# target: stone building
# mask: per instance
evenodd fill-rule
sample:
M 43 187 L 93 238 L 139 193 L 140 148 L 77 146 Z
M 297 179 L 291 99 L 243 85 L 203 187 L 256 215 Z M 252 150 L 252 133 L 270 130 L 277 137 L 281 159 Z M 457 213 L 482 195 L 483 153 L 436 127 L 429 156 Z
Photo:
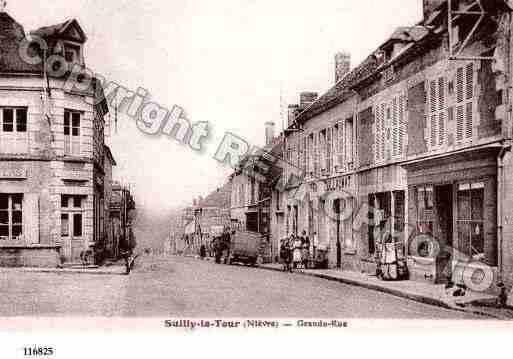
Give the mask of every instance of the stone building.
M 232 183 L 229 181 L 221 187 L 212 192 L 205 198 L 200 197 L 194 200 L 192 205 L 183 209 L 182 214 L 182 225 L 180 226 L 183 231 L 180 238 L 175 237 L 173 246 L 178 253 L 198 253 L 201 244 L 209 244 L 212 239 L 212 232 L 215 226 L 217 228 L 230 226 L 230 211 L 232 187 Z
M 87 38 L 77 20 L 70 20 L 54 26 L 44 27 L 32 32 L 32 39 L 37 38 L 38 42 L 28 42 L 24 28 L 3 10 L 0 10 L 0 94 L 0 265 L 55 266 L 60 262 L 79 262 L 82 251 L 93 249 L 103 236 L 102 221 L 105 217 L 104 191 L 106 166 L 104 140 L 104 116 L 109 112 L 100 83 L 92 78 L 78 77 L 79 87 L 70 82 L 65 86 L 74 65 L 84 65 L 84 45 Z
M 513 204 L 512 186 L 511 121 L 511 57 L 511 9 L 507 1 L 439 1 L 424 1 L 424 17 L 417 25 L 400 27 L 373 53 L 312 104 L 299 111 L 294 107 L 286 139 L 286 158 L 293 168 L 299 168 L 301 181 L 290 182 L 286 190 L 286 232 L 316 232 L 329 247 L 329 266 L 373 272 L 376 245 L 391 240 L 407 258 L 412 279 L 439 282 L 467 280 L 475 274 L 480 278 L 473 286 L 502 282 L 509 286 L 513 285 L 513 228 L 508 216 Z M 421 234 L 430 237 L 430 241 L 418 241 Z
M 281 193 L 278 186 L 282 174 L 283 136 L 275 136 L 275 124 L 271 122 L 266 122 L 266 145 L 261 149 L 256 150 L 242 158 L 230 179 L 232 184 L 231 203 L 231 218 L 232 224 L 241 230 L 261 233 L 266 236 L 266 242 L 262 243 L 261 254 L 264 261 L 269 262 L 278 254 L 279 242 L 283 235 L 280 231 L 280 223 L 284 221 L 284 212 L 280 206 L 281 198 L 276 202 L 277 194 Z

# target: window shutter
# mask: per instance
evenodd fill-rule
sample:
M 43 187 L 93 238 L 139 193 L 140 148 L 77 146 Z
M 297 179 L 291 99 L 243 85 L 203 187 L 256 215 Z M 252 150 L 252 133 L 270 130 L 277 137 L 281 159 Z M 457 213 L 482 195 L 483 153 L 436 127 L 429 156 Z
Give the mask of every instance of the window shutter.
M 440 110 L 439 115 L 438 133 L 439 137 L 439 145 L 443 145 L 445 141 L 445 112 Z
M 465 137 L 468 138 L 472 138 L 473 132 L 473 103 L 469 101 L 466 105 L 466 122 L 465 126 L 466 128 Z
M 474 74 L 474 67 L 472 62 L 470 62 L 466 67 L 466 80 L 465 78 L 466 86 L 466 99 L 468 100 L 473 98 L 473 92 L 474 80 L 473 82 Z
M 381 104 L 380 125 L 381 132 L 380 135 L 380 152 L 381 158 L 379 159 L 384 160 L 385 158 L 385 154 L 386 134 L 386 112 L 387 108 L 385 103 Z
M 22 220 L 24 224 L 24 228 L 23 228 L 26 241 L 31 244 L 40 244 L 39 231 L 39 197 L 37 193 L 25 193 L 24 195 Z
M 345 141 L 344 143 L 345 130 L 344 121 L 340 121 L 338 124 L 339 128 L 338 141 L 338 152 L 337 156 L 338 156 L 339 171 L 341 172 L 345 171 Z
M 382 118 L 383 114 L 381 105 L 378 105 L 375 109 L 375 142 L 374 140 L 375 146 L 375 161 L 376 163 L 381 161 L 382 155 L 381 156 L 382 142 Z
M 399 154 L 399 116 L 398 103 L 398 99 L 396 96 L 393 100 L 392 107 L 392 112 L 393 110 L 392 117 L 393 121 L 392 126 L 392 145 L 393 157 L 397 157 Z
M 459 141 L 463 140 L 464 114 L 464 110 L 463 105 L 458 105 L 456 109 L 456 119 L 457 123 L 456 124 L 456 137 L 457 141 Z
M 442 111 L 443 109 L 444 111 L 445 103 L 445 81 L 444 77 L 440 77 L 438 81 L 438 110 Z
M 435 147 L 437 145 L 438 137 L 438 120 L 437 116 L 438 104 L 439 88 L 436 80 L 432 80 L 430 83 L 429 99 L 430 119 L 430 143 L 431 147 Z
M 307 172 L 308 151 L 308 138 L 305 136 L 303 139 L 303 159 L 302 170 L 304 174 Z
M 314 165 L 313 170 L 314 168 L 314 176 L 317 176 L 319 173 L 319 132 L 315 132 L 314 134 L 313 141 L 313 146 L 314 152 L 313 157 Z
M 327 169 L 328 173 L 332 173 L 332 144 L 333 130 L 331 127 L 327 129 L 327 144 L 326 148 L 327 152 Z
M 398 141 L 399 151 L 399 156 L 403 157 L 405 143 L 406 121 L 406 96 L 404 95 L 400 95 L 399 100 L 399 137 Z
M 457 102 L 459 103 L 463 101 L 464 97 L 463 89 L 464 87 L 463 68 L 459 68 L 457 69 L 456 80 L 456 84 Z

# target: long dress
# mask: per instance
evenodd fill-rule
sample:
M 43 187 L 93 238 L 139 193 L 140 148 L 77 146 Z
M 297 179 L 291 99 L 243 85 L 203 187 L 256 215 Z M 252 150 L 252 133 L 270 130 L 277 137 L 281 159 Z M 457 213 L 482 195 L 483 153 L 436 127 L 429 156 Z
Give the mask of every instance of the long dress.
M 302 245 L 301 240 L 295 240 L 294 242 L 293 261 L 296 262 L 301 262 L 302 258 L 301 253 Z

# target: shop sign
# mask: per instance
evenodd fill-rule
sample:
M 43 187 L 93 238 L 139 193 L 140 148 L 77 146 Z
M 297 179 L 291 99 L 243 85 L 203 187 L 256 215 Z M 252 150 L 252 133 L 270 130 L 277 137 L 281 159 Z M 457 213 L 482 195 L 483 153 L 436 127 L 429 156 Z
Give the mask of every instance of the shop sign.
M 0 168 L 0 179 L 26 179 L 28 176 L 27 172 L 29 172 L 25 169 L 17 168 Z

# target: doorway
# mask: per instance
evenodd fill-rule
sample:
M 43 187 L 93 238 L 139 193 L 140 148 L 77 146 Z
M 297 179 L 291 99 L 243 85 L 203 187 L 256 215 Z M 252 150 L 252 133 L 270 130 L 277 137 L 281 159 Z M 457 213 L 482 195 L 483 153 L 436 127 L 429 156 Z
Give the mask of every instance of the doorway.
M 439 245 L 440 251 L 436 259 L 437 282 L 445 283 L 449 281 L 452 274 L 451 263 L 453 240 L 453 186 L 449 183 L 448 185 L 435 186 L 436 219 L 436 224 L 435 235 Z
M 341 234 L 341 215 L 340 217 L 341 209 L 341 200 L 337 198 L 334 202 L 333 207 L 334 213 L 336 217 L 336 252 L 336 260 L 337 262 L 336 267 L 340 269 L 342 266 L 342 257 Z

